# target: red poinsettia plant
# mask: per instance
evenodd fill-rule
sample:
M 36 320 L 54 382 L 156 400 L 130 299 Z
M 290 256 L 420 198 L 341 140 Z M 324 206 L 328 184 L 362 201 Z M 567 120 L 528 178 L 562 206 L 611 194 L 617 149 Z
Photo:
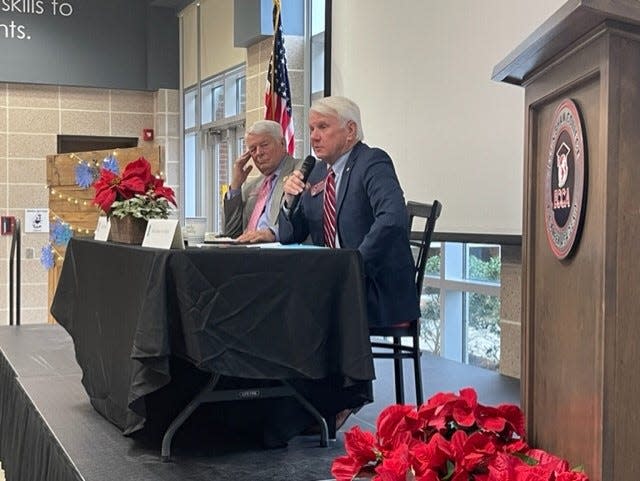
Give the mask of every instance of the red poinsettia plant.
M 107 215 L 121 218 L 130 215 L 134 217 L 146 219 L 159 218 L 168 218 L 169 212 L 169 203 L 176 205 L 175 195 L 172 189 L 164 185 L 164 179 L 153 175 L 151 171 L 151 166 L 147 159 L 141 157 L 126 166 L 121 174 L 105 168 L 101 168 L 99 177 L 93 185 L 95 192 L 94 203 L 100 207 Z
M 359 478 L 370 478 L 376 481 L 590 481 L 580 468 L 571 469 L 567 461 L 541 450 L 531 448 L 525 441 L 524 415 L 518 406 L 507 404 L 491 407 L 477 403 L 477 393 L 471 388 L 465 388 L 457 395 L 453 393 L 438 393 L 418 408 L 408 405 L 393 405 L 382 411 L 377 419 L 377 433 L 364 432 L 357 425 L 345 433 L 346 455 L 335 459 L 331 471 L 337 481 L 349 481 Z

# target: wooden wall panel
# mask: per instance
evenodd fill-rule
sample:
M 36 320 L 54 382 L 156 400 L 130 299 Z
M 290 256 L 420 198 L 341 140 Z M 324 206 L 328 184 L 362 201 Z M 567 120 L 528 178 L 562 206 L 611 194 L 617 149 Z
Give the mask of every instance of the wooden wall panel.
M 47 156 L 47 181 L 50 194 L 49 199 L 50 225 L 58 218 L 72 227 L 74 237 L 92 237 L 101 211 L 92 201 L 95 193 L 94 188 L 83 189 L 76 184 L 75 168 L 80 161 L 101 163 L 101 161 L 114 152 L 121 172 L 127 164 L 143 156 L 150 162 L 153 174 L 163 171 L 161 160 L 160 148 L 140 147 L 122 149 L 80 152 L 69 154 L 59 154 Z M 56 254 L 56 263 L 49 273 L 48 304 L 50 308 L 57 284 L 65 250 L 64 246 L 55 245 Z M 49 314 L 49 323 L 55 322 L 53 317 Z

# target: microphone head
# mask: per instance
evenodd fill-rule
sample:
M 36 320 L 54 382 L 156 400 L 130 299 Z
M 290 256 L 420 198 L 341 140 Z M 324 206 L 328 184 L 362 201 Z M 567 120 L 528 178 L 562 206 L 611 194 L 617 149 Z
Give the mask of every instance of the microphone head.
M 299 170 L 303 176 L 302 183 L 306 183 L 308 178 L 316 163 L 316 159 L 312 155 L 308 155 L 303 162 L 299 168 Z M 297 194 L 299 195 L 294 196 L 289 206 L 288 207 L 293 211 L 295 210 L 301 198 L 301 194 Z
M 316 163 L 316 159 L 312 155 L 308 155 L 305 159 L 301 165 L 299 169 L 303 176 L 303 182 L 306 182 L 308 178 Z

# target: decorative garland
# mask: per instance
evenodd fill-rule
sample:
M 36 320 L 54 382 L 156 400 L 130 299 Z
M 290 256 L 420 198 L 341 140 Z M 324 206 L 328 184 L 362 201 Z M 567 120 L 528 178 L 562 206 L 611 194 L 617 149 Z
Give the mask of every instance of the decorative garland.
M 75 227 L 50 210 L 50 216 L 54 221 L 49 232 L 49 241 L 46 245 L 42 247 L 40 259 L 42 266 L 47 270 L 52 269 L 55 265 L 56 261 L 61 261 L 65 258 L 60 254 L 59 247 L 66 247 L 74 231 L 85 234 L 90 234 L 93 230 Z M 116 156 L 116 151 L 114 153 L 106 157 L 100 162 L 95 160 L 89 161 L 84 160 L 74 153 L 70 154 L 70 157 L 79 161 L 74 170 L 76 185 L 84 189 L 91 187 L 99 175 L 101 169 L 105 169 L 117 174 L 119 173 L 119 168 Z M 88 206 L 88 201 L 67 195 L 66 200 L 69 204 Z M 49 191 L 50 196 L 57 196 L 58 199 L 65 200 L 65 194 L 56 191 L 52 186 L 48 185 L 46 187 Z
M 78 186 L 85 189 L 89 188 L 97 179 L 102 168 L 112 172 L 117 175 L 119 172 L 119 167 L 114 153 L 106 157 L 102 160 L 101 165 L 95 160 L 89 162 L 82 159 L 75 154 L 71 154 L 69 156 L 78 160 L 78 164 L 75 168 L 75 179 Z

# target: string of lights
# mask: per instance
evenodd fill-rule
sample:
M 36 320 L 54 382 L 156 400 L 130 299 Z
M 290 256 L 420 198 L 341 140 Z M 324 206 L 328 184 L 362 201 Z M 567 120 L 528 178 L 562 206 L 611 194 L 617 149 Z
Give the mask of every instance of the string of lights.
M 86 206 L 90 206 L 92 204 L 85 199 L 78 198 L 63 192 L 62 190 L 58 190 L 48 185 L 45 188 L 49 190 L 50 196 L 56 197 L 61 200 L 66 200 L 67 203 L 78 205 Z M 96 209 L 99 210 L 99 209 L 96 205 Z
M 54 221 L 58 220 L 69 226 L 69 229 L 78 233 L 79 234 L 83 234 L 87 235 L 93 233 L 96 229 L 89 229 L 75 226 L 67 222 L 53 211 L 50 208 L 49 212 L 50 218 Z
M 50 207 L 49 211 L 50 223 L 50 241 L 42 247 L 41 262 L 46 269 L 50 269 L 64 259 L 63 251 L 68 241 L 75 233 L 81 236 L 88 236 L 95 233 L 95 228 L 91 229 L 72 224 L 67 221 L 68 216 L 78 212 L 89 214 L 95 212 L 98 216 L 102 212 L 99 206 L 93 204 L 92 200 L 74 195 L 78 189 L 74 186 L 65 185 L 61 186 L 45 185 L 50 197 Z M 94 159 L 88 160 L 82 158 L 75 153 L 68 154 L 70 159 L 77 161 L 74 169 L 76 186 L 85 190 L 90 188 L 100 176 L 101 171 L 107 170 L 118 176 L 120 175 L 120 166 L 117 158 L 118 152 L 114 151 L 101 160 Z M 77 207 L 69 213 L 64 213 L 66 218 L 51 209 L 52 199 L 62 211 L 68 210 L 63 206 L 64 202 Z M 155 178 L 164 180 L 164 172 L 160 171 L 155 174 Z

